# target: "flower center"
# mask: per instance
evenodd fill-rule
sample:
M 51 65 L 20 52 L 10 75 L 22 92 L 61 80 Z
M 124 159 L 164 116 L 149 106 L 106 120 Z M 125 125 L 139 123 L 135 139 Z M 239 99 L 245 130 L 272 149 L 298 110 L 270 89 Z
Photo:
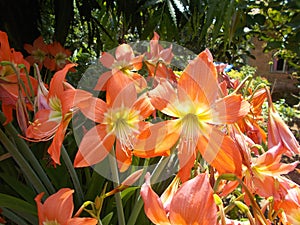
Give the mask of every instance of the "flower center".
M 62 108 L 60 99 L 55 96 L 56 97 L 51 97 L 49 100 L 49 105 L 52 110 L 50 115 L 50 119 L 57 120 L 61 119 L 62 117 L 62 112 L 61 110 Z
M 55 219 L 54 221 L 50 221 L 46 220 L 47 221 L 43 222 L 43 225 L 60 225 L 60 223 L 58 223 Z
M 38 49 L 34 51 L 33 50 L 32 56 L 33 54 L 34 59 L 39 62 L 43 62 L 45 58 L 46 54 L 45 52 L 39 49 Z
M 61 52 L 59 54 L 58 52 L 55 56 L 55 60 L 56 64 L 58 67 L 59 68 L 61 68 L 65 65 L 66 61 L 67 55 Z
M 138 111 L 134 111 L 127 108 L 122 107 L 120 108 L 108 111 L 105 116 L 104 123 L 108 124 L 108 132 L 113 132 L 116 136 L 119 141 L 120 141 L 122 150 L 127 149 L 133 150 L 133 144 L 135 135 L 138 133 L 138 129 L 139 115 Z
M 200 122 L 196 114 L 189 113 L 183 117 L 181 121 L 182 125 L 181 140 L 181 145 L 184 145 L 188 152 L 188 154 L 193 153 L 197 144 L 199 135 L 200 127 Z

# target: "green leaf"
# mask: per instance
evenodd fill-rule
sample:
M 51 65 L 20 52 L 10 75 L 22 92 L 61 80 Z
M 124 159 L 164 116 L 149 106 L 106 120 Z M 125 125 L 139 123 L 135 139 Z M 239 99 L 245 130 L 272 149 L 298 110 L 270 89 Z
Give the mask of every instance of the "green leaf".
M 25 200 L 28 202 L 34 203 L 35 192 L 28 186 L 22 183 L 17 179 L 16 178 L 4 173 L 0 173 L 0 176 L 3 181 L 9 185 L 11 189 L 12 189 Z
M 113 216 L 113 212 L 111 212 L 105 216 L 102 220 L 101 223 L 102 221 L 102 225 L 109 225 L 110 222 Z
M 0 207 L 4 207 L 12 210 L 24 213 L 33 215 L 37 215 L 37 213 L 36 206 L 33 205 L 25 201 L 15 197 L 8 195 L 0 193 Z
M 135 191 L 141 187 L 130 187 L 121 192 L 121 197 L 124 204 L 125 205 L 126 203 L 130 198 L 134 193 L 135 195 Z

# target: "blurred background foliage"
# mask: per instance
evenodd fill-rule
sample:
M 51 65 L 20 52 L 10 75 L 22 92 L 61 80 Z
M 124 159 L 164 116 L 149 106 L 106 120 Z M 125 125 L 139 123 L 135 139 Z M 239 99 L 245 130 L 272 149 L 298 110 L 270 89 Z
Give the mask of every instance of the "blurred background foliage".
M 109 50 L 116 47 L 119 43 L 151 39 L 154 30 L 161 36 L 161 40 L 177 43 L 191 50 L 197 54 L 206 48 L 210 49 L 216 60 L 238 65 L 244 65 L 247 57 L 251 56 L 250 50 L 254 47 L 250 39 L 255 36 L 267 42 L 265 51 L 276 50 L 284 57 L 289 58 L 294 67 L 299 66 L 300 52 L 300 2 L 296 0 L 222 0 L 139 0 L 135 1 L 121 0 L 25 0 L 15 1 L 4 0 L 0 1 L 0 29 L 8 33 L 11 45 L 21 52 L 25 43 L 31 43 L 41 34 L 47 41 L 55 40 L 74 51 L 76 49 L 83 58 L 99 56 L 100 52 Z

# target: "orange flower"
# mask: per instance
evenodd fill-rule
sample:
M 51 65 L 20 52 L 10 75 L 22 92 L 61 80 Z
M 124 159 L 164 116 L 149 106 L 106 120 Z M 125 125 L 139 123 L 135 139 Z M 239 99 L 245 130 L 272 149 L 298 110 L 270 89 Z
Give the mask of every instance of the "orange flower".
M 67 58 L 71 56 L 71 51 L 67 49 L 66 49 L 58 42 L 54 42 L 51 44 L 47 45 L 48 50 L 50 54 L 50 56 L 45 58 L 44 65 L 45 67 L 51 71 L 56 71 L 62 69 L 67 64 L 71 62 Z
M 17 65 L 23 64 L 29 73 L 30 66 L 29 63 L 25 60 L 20 52 L 15 52 L 15 50 L 11 49 L 8 41 L 8 37 L 6 33 L 0 31 L 0 62 L 4 61 L 12 63 L 18 71 L 20 76 L 19 80 L 17 75 L 11 65 L 0 65 L 0 99 L 2 106 L 2 110 L 6 117 L 5 125 L 13 120 L 13 111 L 16 107 L 17 101 L 21 98 L 25 102 L 28 109 L 32 110 L 32 105 L 29 104 L 26 94 L 24 89 L 20 88 L 20 80 L 26 85 L 25 86 L 27 93 L 31 93 L 30 87 L 29 83 L 30 81 L 31 84 L 35 95 L 36 94 L 37 86 L 37 81 L 33 77 L 29 76 L 29 81 L 25 73 L 25 69 L 19 69 Z
M 44 194 L 45 193 L 40 193 L 35 197 L 35 201 L 37 205 L 38 215 L 39 221 L 39 225 L 96 225 L 98 221 L 93 218 L 85 218 L 73 217 L 72 219 L 72 214 L 74 209 L 73 198 L 72 196 L 74 191 L 68 188 L 62 188 L 56 193 L 50 196 L 46 199 L 44 203 L 41 203 L 41 200 Z
M 242 132 L 244 133 L 250 138 L 257 144 L 261 144 L 262 142 L 266 142 L 266 136 L 267 136 L 263 129 L 259 126 L 258 121 L 261 121 L 262 117 L 261 115 L 262 111 L 262 105 L 266 99 L 267 95 L 267 94 L 264 88 L 262 88 L 254 93 L 249 102 L 250 104 L 250 111 L 245 117 L 238 121 L 238 124 Z
M 267 91 L 269 108 L 268 127 L 268 147 L 269 151 L 275 151 L 277 155 L 278 154 L 284 154 L 290 157 L 296 154 L 300 154 L 300 147 L 298 142 L 294 136 L 293 134 L 275 109 L 271 99 L 271 97 L 270 93 L 268 89 L 266 89 Z
M 290 225 L 295 224 L 300 224 L 300 189 L 298 185 L 294 185 L 290 190 L 289 188 L 287 195 L 285 195 L 285 198 L 280 202 L 275 203 L 275 204 L 274 208 L 278 210 L 282 209 L 285 215 L 285 219 L 287 223 L 284 224 L 288 224 Z
M 250 190 L 254 193 L 266 198 L 273 196 L 275 201 L 283 199 L 287 192 L 290 187 L 290 181 L 283 176 L 282 175 L 286 174 L 294 170 L 298 163 L 298 162 L 288 164 L 280 163 L 281 155 L 276 154 L 273 152 L 269 151 L 256 158 L 253 158 L 252 161 L 251 169 L 245 171 L 245 183 Z
M 64 84 L 66 73 L 67 75 L 68 70 L 75 66 L 75 64 L 67 64 L 63 69 L 55 73 L 50 83 L 49 93 L 41 81 L 41 79 L 37 99 L 39 110 L 35 115 L 34 122 L 31 123 L 26 132 L 26 139 L 30 141 L 47 141 L 53 138 L 52 143 L 48 149 L 48 152 L 55 163 L 60 164 L 60 151 L 64 138 L 66 130 L 74 112 L 74 108 L 78 102 L 83 101 L 91 97 L 92 94 L 79 90 L 76 90 L 65 82 Z
M 124 81 L 126 81 L 126 85 L 128 83 L 134 82 L 138 92 L 146 87 L 147 84 L 145 80 L 141 75 L 136 72 L 141 69 L 142 65 L 143 55 L 137 56 L 135 57 L 133 50 L 128 44 L 122 44 L 116 48 L 115 57 L 109 53 L 105 52 L 101 55 L 100 61 L 104 67 L 108 68 L 111 70 L 104 73 L 100 76 L 96 85 L 94 89 L 97 90 L 106 90 L 109 92 L 112 90 L 117 93 L 125 86 L 119 85 L 118 77 L 114 76 L 117 74 L 120 76 L 124 76 L 124 78 L 120 78 Z M 106 100 L 110 101 L 109 99 L 115 97 L 108 95 Z
M 134 149 L 135 137 L 146 124 L 143 120 L 149 116 L 153 112 L 153 108 L 149 100 L 146 95 L 142 95 L 138 99 L 134 84 L 132 83 L 126 85 L 127 80 L 123 81 L 125 76 L 121 75 L 118 80 L 124 87 L 118 94 L 114 94 L 115 98 L 108 104 L 97 98 L 93 98 L 91 102 L 86 102 L 87 108 L 81 104 L 79 106 L 84 114 L 89 118 L 100 123 L 86 133 L 81 142 L 74 163 L 75 167 L 80 167 L 92 165 L 103 160 L 111 150 L 115 141 L 116 141 L 116 157 L 118 161 L 118 165 L 121 172 L 126 170 L 131 163 L 132 151 Z M 95 108 L 91 108 L 91 106 L 95 106 Z
M 171 148 L 178 143 L 178 155 L 180 166 L 179 174 L 183 182 L 189 179 L 190 171 L 196 158 L 197 150 L 201 153 L 203 158 L 210 164 L 217 169 L 219 173 L 234 173 L 241 176 L 241 157 L 238 149 L 231 138 L 218 129 L 218 126 L 229 123 L 233 123 L 248 113 L 249 109 L 249 104 L 239 95 L 229 95 L 223 98 L 219 98 L 218 91 L 217 73 L 210 54 L 208 50 L 199 54 L 187 67 L 179 79 L 178 84 L 176 89 L 168 80 L 161 79 L 160 83 L 149 94 L 153 106 L 165 114 L 176 119 L 160 122 L 152 125 L 144 130 L 138 137 L 138 141 L 135 147 L 134 152 L 137 156 L 144 157 L 164 155 L 169 153 Z
M 167 67 L 171 62 L 174 55 L 173 56 L 172 49 L 172 45 L 168 48 L 164 49 L 159 43 L 159 35 L 155 32 L 154 31 L 154 36 L 150 42 L 150 52 L 145 54 L 147 58 L 145 61 L 145 63 L 148 69 L 149 75 L 150 76 L 155 76 L 159 77 L 168 78 L 175 82 L 176 82 L 176 77 L 172 69 Z
M 26 59 L 30 64 L 31 65 L 32 65 L 37 62 L 39 69 L 41 69 L 45 59 L 46 59 L 48 52 L 48 48 L 44 41 L 42 36 L 39 36 L 33 43 L 33 45 L 27 44 L 24 45 L 24 49 L 31 55 L 29 56 L 27 56 Z
M 160 199 L 150 186 L 150 175 L 148 172 L 146 176 L 146 181 L 142 186 L 141 193 L 144 203 L 144 209 L 147 216 L 154 224 L 165 225 L 178 225 L 176 224 L 185 225 L 192 224 L 197 225 L 216 224 L 217 220 L 217 208 L 214 202 L 213 195 L 213 191 L 209 183 L 209 180 L 206 174 L 200 174 L 192 179 L 183 183 L 177 191 L 178 185 L 178 179 L 172 182 L 167 190 L 169 193 L 164 192 Z

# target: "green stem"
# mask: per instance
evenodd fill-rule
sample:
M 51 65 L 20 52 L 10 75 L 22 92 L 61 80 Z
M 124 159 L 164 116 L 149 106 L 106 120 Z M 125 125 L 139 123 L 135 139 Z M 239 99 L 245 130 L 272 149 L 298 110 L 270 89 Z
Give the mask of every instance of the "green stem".
M 114 186 L 114 188 L 118 187 L 120 184 L 118 170 L 115 153 L 114 147 L 113 147 L 110 155 L 108 155 L 111 169 Z M 117 192 L 115 195 L 116 204 L 117 208 L 118 221 L 119 225 L 126 225 L 125 218 L 124 214 L 122 201 L 120 192 Z
M 10 140 L 2 130 L 1 128 L 0 130 L 0 138 L 1 142 L 7 150 L 13 157 L 16 162 L 22 170 L 33 186 L 37 192 L 38 193 L 45 192 L 46 195 L 50 195 L 49 194 L 46 188 L 33 169 L 29 164 L 27 161 L 16 147 Z
M 19 134 L 15 128 L 11 123 L 8 123 L 4 128 L 8 133 L 14 140 L 18 148 L 18 152 L 21 156 L 23 155 L 28 161 L 32 167 L 34 171 L 38 174 L 39 178 L 41 181 L 46 187 L 50 194 L 55 192 L 55 187 L 54 189 L 53 185 L 37 159 L 27 144 L 23 139 L 19 137 Z M 4 120 L 5 122 L 5 117 L 1 111 L 0 113 L 0 120 L 1 124 Z
M 77 196 L 79 201 L 82 202 L 84 201 L 84 196 L 79 180 L 76 172 L 71 161 L 67 152 L 63 145 L 62 144 L 61 150 L 61 154 L 66 166 L 68 171 L 70 175 L 74 186 L 75 192 Z

